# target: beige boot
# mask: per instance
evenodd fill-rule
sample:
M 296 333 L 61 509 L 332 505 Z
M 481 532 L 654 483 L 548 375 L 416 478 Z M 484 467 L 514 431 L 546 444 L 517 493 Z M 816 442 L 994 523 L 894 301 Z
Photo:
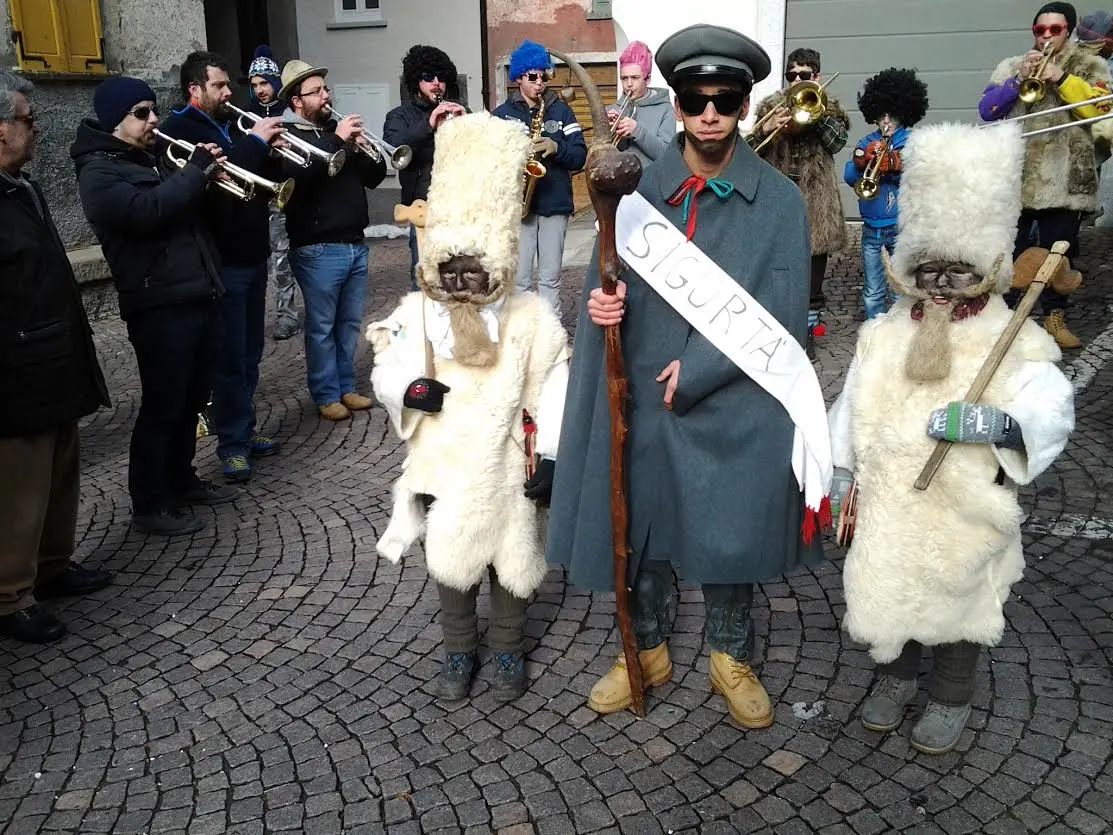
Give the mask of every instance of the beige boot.
M 358 411 L 370 409 L 373 404 L 372 399 L 363 395 L 354 392 L 344 393 L 341 399 L 341 403 L 351 411 Z
M 738 661 L 725 653 L 715 651 L 711 652 L 710 675 L 713 690 L 725 696 L 730 714 L 742 727 L 754 729 L 770 727 L 775 719 L 770 699 L 763 686 L 748 664 Z
M 1064 310 L 1054 310 L 1045 318 L 1044 329 L 1053 336 L 1060 349 L 1077 349 L 1082 347 L 1082 343 L 1066 326 Z
M 340 421 L 345 420 L 351 417 L 349 410 L 341 402 L 334 402 L 317 408 L 321 417 L 331 421 Z
M 615 713 L 631 706 L 632 698 L 627 669 L 624 655 L 620 654 L 611 670 L 597 682 L 591 691 L 588 702 L 589 708 L 601 714 Z M 645 688 L 661 685 L 672 679 L 672 666 L 666 641 L 656 647 L 638 652 Z

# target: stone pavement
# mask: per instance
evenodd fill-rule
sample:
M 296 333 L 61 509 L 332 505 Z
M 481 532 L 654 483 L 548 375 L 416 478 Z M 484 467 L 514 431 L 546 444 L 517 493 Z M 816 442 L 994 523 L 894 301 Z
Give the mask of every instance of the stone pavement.
M 258 401 L 260 423 L 287 444 L 280 456 L 260 461 L 257 476 L 234 505 L 202 511 L 209 529 L 188 542 L 148 540 L 128 528 L 126 454 L 139 394 L 130 345 L 115 318 L 97 322 L 97 341 L 116 405 L 86 421 L 79 558 L 117 572 L 116 586 L 92 597 L 57 606 L 72 635 L 45 649 L 0 642 L 0 828 L 5 833 L 418 833 L 727 832 L 929 833 L 1113 832 L 1113 567 L 1109 414 L 1113 232 L 1089 230 L 1084 237 L 1088 279 L 1070 318 L 1090 347 L 1067 361 L 1079 392 L 1077 431 L 1067 452 L 1033 488 L 1026 490 L 1028 571 L 1007 608 L 1010 629 L 981 663 L 974 716 L 957 752 L 939 758 L 915 754 L 907 742 L 912 719 L 889 736 L 864 731 L 854 717 L 873 676 L 868 656 L 838 631 L 843 609 L 839 551 L 821 569 L 762 587 L 756 611 L 763 680 L 778 703 L 775 726 L 743 733 L 709 692 L 699 591 L 684 589 L 673 645 L 675 682 L 653 691 L 644 722 L 627 713 L 601 718 L 584 708 L 585 695 L 616 653 L 611 599 L 567 587 L 553 571 L 529 610 L 529 692 L 514 704 L 499 707 L 489 696 L 486 665 L 469 703 L 442 707 L 424 692 L 440 657 L 436 593 L 417 554 L 398 567 L 376 560 L 372 545 L 387 520 L 390 484 L 404 455 L 380 408 L 340 424 L 321 423 L 305 393 L 300 345 L 267 342 Z M 820 369 L 826 394 L 833 397 L 850 355 L 858 313 L 856 256 L 832 262 L 830 334 L 820 341 Z M 375 242 L 369 319 L 388 310 L 405 287 L 406 244 Z M 202 442 L 201 469 L 214 473 L 213 438 Z M 569 311 L 584 269 L 569 269 Z

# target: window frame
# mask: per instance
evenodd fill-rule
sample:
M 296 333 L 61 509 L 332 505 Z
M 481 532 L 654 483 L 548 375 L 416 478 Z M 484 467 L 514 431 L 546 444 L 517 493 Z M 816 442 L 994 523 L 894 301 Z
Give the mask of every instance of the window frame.
M 336 23 L 373 23 L 386 22 L 383 10 L 383 0 L 378 0 L 378 8 L 373 10 L 364 8 L 357 8 L 353 10 L 343 9 L 343 0 L 334 0 L 333 7 L 333 18 Z M 367 0 L 356 0 L 358 6 L 364 6 Z
M 586 20 L 608 20 L 613 18 L 612 9 L 612 0 L 591 0 L 590 7 L 586 14 Z

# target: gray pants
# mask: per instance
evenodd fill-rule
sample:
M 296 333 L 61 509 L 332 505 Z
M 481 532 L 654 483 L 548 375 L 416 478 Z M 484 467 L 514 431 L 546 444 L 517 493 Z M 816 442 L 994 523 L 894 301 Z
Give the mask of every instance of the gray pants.
M 675 576 L 670 562 L 644 559 L 639 566 L 631 598 L 631 615 L 639 649 L 644 650 L 657 646 L 671 636 L 678 600 Z M 753 629 L 751 615 L 754 588 L 752 584 L 703 584 L 702 588 L 705 602 L 705 630 L 708 643 L 712 650 L 726 653 L 736 660 L 748 662 L 753 650 Z
M 538 275 L 538 294 L 560 315 L 560 277 L 565 239 L 569 219 L 568 215 L 540 216 L 534 214 L 523 222 L 521 228 L 520 259 L 515 288 L 520 292 L 533 290 L 533 268 L 536 260 Z
M 272 251 L 269 264 L 269 276 L 275 291 L 275 326 L 280 327 L 284 324 L 297 326 L 298 320 L 294 302 L 296 285 L 289 262 L 289 242 L 285 227 L 285 221 L 282 214 L 275 212 L 270 215 L 270 234 Z
M 929 693 L 931 700 L 948 706 L 959 706 L 969 704 L 972 697 L 975 680 L 976 666 L 981 649 L 980 645 L 968 641 L 932 646 L 933 667 L 929 684 Z M 924 647 L 918 642 L 910 641 L 904 647 L 901 654 L 895 661 L 879 666 L 879 673 L 904 680 L 912 680 L 917 678 Z
M 442 627 L 444 648 L 447 653 L 464 652 L 471 653 L 476 651 L 479 643 L 477 601 L 480 583 L 465 592 L 437 583 L 441 605 L 440 620 Z M 520 653 L 522 649 L 526 612 L 528 601 L 517 597 L 500 585 L 496 571 L 491 567 L 489 573 L 491 595 L 491 612 L 487 636 L 489 648 L 496 653 Z

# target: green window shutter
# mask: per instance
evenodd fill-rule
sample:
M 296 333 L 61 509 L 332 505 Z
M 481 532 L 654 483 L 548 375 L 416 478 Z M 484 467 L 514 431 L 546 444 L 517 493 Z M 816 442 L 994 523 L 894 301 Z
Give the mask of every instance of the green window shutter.
M 608 19 L 612 18 L 612 4 L 611 0 L 592 0 L 591 8 L 587 15 L 587 19 Z

